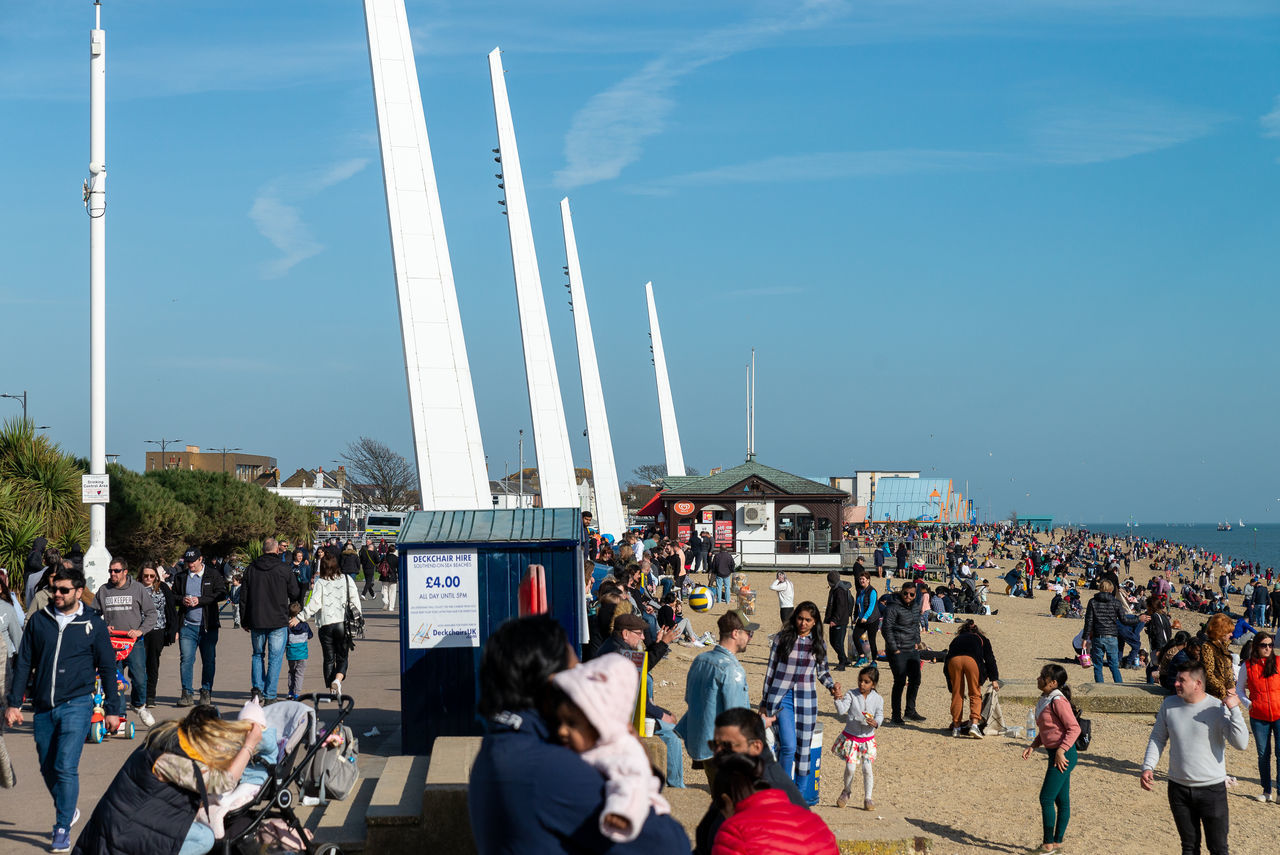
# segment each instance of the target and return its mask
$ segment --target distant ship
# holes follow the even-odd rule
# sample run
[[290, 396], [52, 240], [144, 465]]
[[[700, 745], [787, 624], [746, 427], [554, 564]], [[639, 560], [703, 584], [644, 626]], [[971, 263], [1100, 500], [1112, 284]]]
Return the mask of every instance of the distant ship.
[[1217, 524], [1217, 531], [1231, 531], [1232, 527], [1228, 520]]
[[1242, 528], [1246, 527], [1242, 519], [1238, 519], [1238, 526]]

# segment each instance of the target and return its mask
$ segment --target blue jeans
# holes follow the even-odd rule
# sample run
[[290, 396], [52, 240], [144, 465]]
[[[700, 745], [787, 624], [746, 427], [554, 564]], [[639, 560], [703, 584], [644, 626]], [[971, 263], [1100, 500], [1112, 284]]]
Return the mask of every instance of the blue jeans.
[[790, 689], [783, 697], [779, 707], [777, 722], [778, 726], [778, 761], [785, 774], [791, 777], [798, 788], [803, 792], [808, 776], [800, 776], [797, 772], [796, 760], [797, 754], [797, 741], [794, 700], [794, 689]]
[[201, 691], [212, 692], [215, 673], [218, 632], [217, 628], [203, 629], [198, 625], [184, 622], [181, 626], [179, 636], [180, 658], [180, 676], [183, 694], [192, 694], [195, 655], [198, 648], [201, 658]]
[[1091, 650], [1095, 684], [1104, 682], [1102, 654], [1105, 653], [1114, 683], [1122, 683], [1123, 679], [1120, 671], [1120, 660], [1118, 639], [1114, 636], [1099, 636], [1092, 639]]
[[652, 644], [656, 641], [659, 628], [657, 622], [656, 616], [646, 611], [642, 611], [638, 614], [645, 622], [647, 627], [645, 634], [645, 644]]
[[1254, 737], [1258, 760], [1258, 766], [1263, 792], [1268, 793], [1272, 792], [1271, 762], [1272, 752], [1272, 741], [1276, 741], [1277, 755], [1277, 779], [1280, 779], [1280, 720], [1269, 722], [1249, 718]]
[[[251, 668], [252, 687], [259, 691], [264, 699], [272, 699], [276, 697], [280, 670], [282, 665], [287, 638], [287, 626], [270, 630], [251, 630], [252, 649]], [[267, 658], [264, 676], [264, 653]]]
[[215, 843], [214, 832], [210, 826], [200, 822], [193, 822], [179, 851], [179, 855], [204, 855], [212, 850]]
[[714, 580], [714, 589], [717, 602], [723, 603], [727, 603], [729, 598], [729, 578], [716, 576]]
[[[146, 652], [144, 639], [140, 636], [135, 642], [129, 655], [119, 663], [118, 668], [122, 674], [127, 668], [130, 684], [130, 703], [135, 707], [145, 706], [147, 695]], [[118, 696], [118, 700], [114, 712], [118, 715], [125, 715], [125, 696], [122, 691]]]
[[656, 719], [654, 734], [663, 741], [667, 749], [667, 787], [674, 788], [684, 788], [683, 775], [683, 766], [682, 739], [675, 733], [674, 726], [663, 721]]
[[49, 711], [36, 713], [33, 718], [33, 730], [42, 777], [54, 800], [56, 815], [55, 826], [70, 829], [79, 795], [78, 765], [82, 750], [88, 736], [94, 707], [91, 696], [85, 696], [60, 703]]

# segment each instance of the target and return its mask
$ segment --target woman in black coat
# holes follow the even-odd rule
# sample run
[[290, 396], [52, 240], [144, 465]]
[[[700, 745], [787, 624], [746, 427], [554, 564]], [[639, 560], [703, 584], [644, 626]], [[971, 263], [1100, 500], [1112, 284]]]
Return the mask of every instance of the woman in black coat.
[[147, 696], [145, 705], [149, 708], [154, 708], [156, 701], [156, 693], [160, 660], [164, 648], [176, 640], [179, 628], [177, 609], [177, 598], [168, 584], [160, 579], [157, 562], [150, 562], [139, 571], [138, 580], [149, 589], [156, 606], [157, 620], [156, 626], [142, 638], [146, 654]]
[[196, 820], [197, 811], [210, 794], [227, 793], [236, 786], [260, 743], [263, 731], [262, 722], [221, 720], [212, 705], [198, 705], [181, 721], [166, 721], [149, 730], [145, 743], [130, 755], [97, 804], [74, 848], [74, 855], [179, 855], [182, 851], [209, 852], [215, 840], [213, 828]]

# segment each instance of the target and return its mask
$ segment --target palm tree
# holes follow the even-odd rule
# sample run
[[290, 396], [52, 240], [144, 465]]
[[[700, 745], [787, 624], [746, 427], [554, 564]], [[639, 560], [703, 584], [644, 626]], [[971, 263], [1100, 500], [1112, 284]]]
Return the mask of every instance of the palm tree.
[[9, 568], [11, 586], [21, 590], [24, 563], [35, 537], [41, 534], [65, 551], [73, 545], [85, 545], [88, 533], [88, 511], [81, 502], [80, 479], [83, 470], [73, 458], [42, 434], [38, 434], [31, 420], [15, 418], [7, 421], [0, 429], [0, 565]]

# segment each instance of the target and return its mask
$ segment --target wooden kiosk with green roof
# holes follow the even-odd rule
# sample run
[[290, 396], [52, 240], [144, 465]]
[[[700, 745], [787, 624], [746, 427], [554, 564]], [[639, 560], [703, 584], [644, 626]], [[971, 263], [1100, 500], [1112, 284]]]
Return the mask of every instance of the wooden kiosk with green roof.
[[667, 476], [662, 482], [660, 527], [666, 535], [686, 540], [694, 532], [711, 534], [716, 547], [734, 551], [739, 564], [746, 569], [809, 569], [826, 571], [840, 566], [842, 508], [851, 496], [845, 491], [762, 464], [752, 457], [739, 466], [704, 476]]

